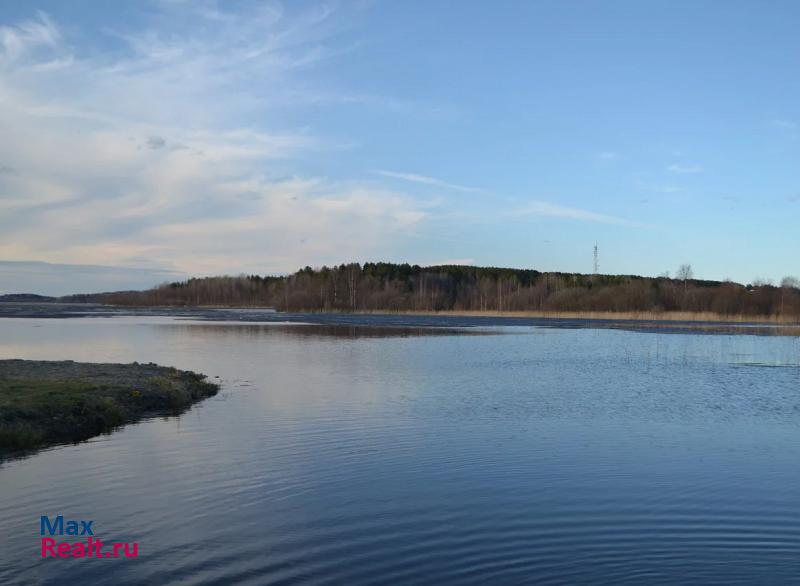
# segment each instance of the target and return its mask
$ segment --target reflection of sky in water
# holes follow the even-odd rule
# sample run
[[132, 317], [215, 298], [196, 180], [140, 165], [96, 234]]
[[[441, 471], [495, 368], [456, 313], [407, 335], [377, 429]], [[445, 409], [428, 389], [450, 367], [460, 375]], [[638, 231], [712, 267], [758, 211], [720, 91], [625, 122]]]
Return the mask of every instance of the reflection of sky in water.
[[[162, 316], [108, 319], [0, 320], [0, 355], [7, 357], [161, 363], [221, 377], [223, 392], [178, 418], [150, 420], [76, 446], [61, 447], [0, 467], [0, 523], [12, 538], [0, 562], [0, 582], [25, 584], [63, 580], [197, 584], [332, 583], [463, 583], [561, 581], [618, 583], [644, 576], [652, 583], [791, 581], [800, 571], [799, 501], [800, 343], [798, 338], [638, 332], [603, 329], [493, 328], [468, 331], [432, 331], [413, 326], [367, 329], [349, 324], [243, 324], [173, 321]], [[92, 518], [108, 538], [140, 541], [144, 557], [132, 563], [100, 566], [64, 560], [45, 565], [35, 558], [37, 515], [55, 511]]]

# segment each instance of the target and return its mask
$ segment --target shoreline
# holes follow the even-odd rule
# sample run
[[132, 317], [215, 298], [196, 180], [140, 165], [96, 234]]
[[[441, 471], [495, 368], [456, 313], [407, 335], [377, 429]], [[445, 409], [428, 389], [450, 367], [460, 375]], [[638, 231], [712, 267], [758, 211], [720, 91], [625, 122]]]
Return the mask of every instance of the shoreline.
[[[690, 322], [715, 323], [794, 325], [800, 324], [800, 317], [763, 316], [743, 315], [726, 315], [709, 312], [651, 312], [647, 311], [635, 312], [559, 311], [486, 311], [455, 310], [435, 311], [420, 311], [410, 310], [396, 311], [372, 310], [352, 312], [354, 314], [375, 315], [379, 314], [396, 315], [427, 315], [477, 317], [499, 317], [549, 319], [576, 319], [594, 321], [627, 321]], [[349, 313], [345, 312], [329, 311], [331, 312], [307, 312], [310, 313]]]
[[204, 375], [153, 364], [84, 363], [69, 361], [41, 361], [14, 359], [0, 360], [0, 462], [6, 457], [24, 456], [33, 451], [56, 445], [81, 442], [98, 435], [110, 433], [124, 425], [150, 417], [181, 414], [196, 403], [217, 394], [220, 385], [207, 381]]
[[439, 311], [425, 310], [398, 310], [384, 309], [345, 311], [335, 309], [323, 310], [313, 310], [309, 309], [288, 311], [280, 311], [271, 306], [218, 305], [118, 305], [103, 304], [104, 307], [142, 309], [229, 309], [252, 310], [271, 310], [278, 314], [389, 315], [433, 316], [513, 318], [560, 319], [576, 319], [596, 321], [627, 321], [690, 322], [747, 324], [800, 325], [800, 316], [790, 316], [728, 315], [709, 312], [697, 312], [613, 311], [609, 312], [593, 311], [539, 311], [529, 310], [515, 311], [443, 310]]
[[[373, 316], [377, 315], [396, 316], [422, 316], [492, 318], [562, 320], [580, 320], [604, 322], [614, 321], [625, 322], [701, 323], [712, 324], [800, 326], [800, 316], [722, 314], [711, 312], [661, 311], [557, 311], [523, 310], [518, 311], [476, 310], [414, 310], [366, 309], [355, 311], [346, 311], [339, 309], [299, 309], [291, 311], [276, 310], [274, 306], [258, 305], [221, 305], [217, 304], [185, 305], [131, 305], [90, 303], [34, 302], [0, 302], [0, 308], [40, 308], [55, 307], [82, 308], [140, 311], [178, 311], [185, 312], [211, 310], [263, 311], [276, 315], [328, 315]], [[47, 312], [18, 312], [0, 311], [0, 318], [23, 317], [78, 317], [71, 315], [53, 315]]]

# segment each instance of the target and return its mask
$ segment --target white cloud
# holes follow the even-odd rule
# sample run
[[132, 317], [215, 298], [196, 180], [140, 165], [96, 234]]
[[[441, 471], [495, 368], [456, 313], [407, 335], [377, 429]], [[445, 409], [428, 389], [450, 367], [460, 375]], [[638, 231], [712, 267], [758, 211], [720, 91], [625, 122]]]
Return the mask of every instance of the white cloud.
[[443, 181], [432, 177], [411, 173], [398, 172], [383, 170], [379, 170], [374, 173], [387, 177], [420, 184], [427, 185], [434, 187], [439, 187], [452, 190], [466, 192], [479, 192], [484, 191], [479, 188], [464, 186]]
[[775, 129], [783, 135], [793, 140], [800, 138], [800, 126], [796, 121], [788, 119], [779, 118], [771, 120], [767, 123], [770, 127]]
[[534, 200], [510, 212], [514, 216], [539, 216], [563, 218], [575, 220], [635, 227], [643, 227], [640, 223], [617, 217], [578, 208], [563, 206], [549, 202], [540, 200]]
[[617, 161], [623, 158], [621, 154], [617, 152], [613, 151], [602, 151], [593, 154], [592, 157], [595, 161], [608, 163]]
[[705, 170], [701, 167], [696, 165], [686, 165], [672, 164], [667, 167], [667, 171], [678, 174], [692, 174], [701, 173]]
[[159, 18], [172, 20], [168, 36], [155, 25], [147, 30], [113, 34], [127, 44], [128, 53], [113, 59], [105, 54], [74, 57], [57, 25], [45, 13], [16, 25], [0, 27], [0, 161], [5, 172], [0, 173], [0, 259], [137, 267], [144, 262], [166, 269], [195, 274], [287, 271], [310, 262], [340, 262], [380, 253], [429, 216], [424, 203], [398, 191], [353, 182], [291, 176], [292, 160], [333, 147], [304, 127], [273, 132], [254, 124], [301, 87], [309, 94], [301, 73], [342, 50], [328, 44], [337, 27], [330, 8], [289, 16], [277, 5], [267, 4], [250, 14], [228, 14], [208, 3], [168, 4]]
[[[18, 24], [0, 27], [0, 240], [0, 259], [159, 269], [185, 274], [288, 272], [306, 264], [330, 264], [358, 259], [402, 256], [403, 247], [421, 236], [449, 242], [448, 223], [461, 215], [498, 222], [522, 215], [636, 226], [625, 219], [537, 200], [516, 209], [487, 201], [437, 207], [449, 197], [441, 192], [433, 200], [409, 194], [409, 183], [462, 193], [487, 193], [483, 190], [419, 174], [387, 170], [375, 171], [392, 189], [367, 181], [338, 180], [297, 174], [298, 160], [322, 156], [337, 143], [305, 127], [270, 126], [266, 121], [282, 118], [273, 113], [302, 97], [303, 103], [350, 101], [386, 105], [393, 113], [408, 108], [425, 111], [425, 104], [408, 104], [364, 94], [339, 94], [329, 86], [318, 92], [308, 81], [305, 72], [351, 48], [335, 44], [340, 20], [330, 8], [289, 15], [274, 3], [247, 14], [230, 14], [211, 3], [164, 1], [148, 29], [111, 32], [128, 50], [102, 54], [73, 50], [71, 37], [44, 13]], [[606, 151], [597, 160], [614, 161], [621, 155]]]
[[774, 119], [769, 121], [769, 125], [775, 128], [786, 130], [794, 130], [798, 127], [797, 123], [791, 120], [785, 119]]
[[15, 25], [0, 25], [0, 63], [9, 64], [23, 59], [44, 48], [55, 48], [61, 41], [61, 35], [58, 29], [47, 15], [39, 10], [37, 18], [25, 20]]

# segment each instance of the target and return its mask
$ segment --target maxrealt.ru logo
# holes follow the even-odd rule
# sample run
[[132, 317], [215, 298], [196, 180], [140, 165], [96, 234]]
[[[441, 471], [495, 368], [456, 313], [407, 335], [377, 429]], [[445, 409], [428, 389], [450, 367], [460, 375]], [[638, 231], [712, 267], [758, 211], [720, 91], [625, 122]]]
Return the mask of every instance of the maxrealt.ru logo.
[[[118, 557], [122, 554], [126, 557], [138, 557], [138, 543], [119, 542], [105, 543], [94, 535], [93, 520], [65, 520], [63, 516], [59, 515], [52, 520], [47, 516], [41, 516], [40, 521], [41, 547], [41, 557], [95, 557], [99, 558]], [[59, 542], [53, 535], [64, 536], [86, 537], [85, 540], [69, 542], [65, 540]], [[48, 534], [52, 537], [44, 537]]]

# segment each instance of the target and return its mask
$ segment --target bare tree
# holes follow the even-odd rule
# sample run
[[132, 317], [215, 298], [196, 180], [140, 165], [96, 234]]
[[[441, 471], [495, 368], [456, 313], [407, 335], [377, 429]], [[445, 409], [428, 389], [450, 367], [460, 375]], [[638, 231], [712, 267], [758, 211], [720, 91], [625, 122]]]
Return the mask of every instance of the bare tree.
[[798, 278], [791, 276], [787, 276], [782, 279], [781, 283], [780, 310], [781, 315], [785, 315], [785, 300], [787, 293], [794, 289], [800, 288], [800, 281]]
[[[166, 283], [147, 291], [131, 291], [109, 294], [94, 298], [107, 303], [127, 305], [170, 305], [269, 306], [292, 311], [433, 310], [458, 310], [501, 311], [524, 310], [567, 311], [677, 311], [712, 312], [723, 315], [800, 317], [800, 279], [785, 277], [778, 288], [759, 279], [747, 286], [731, 282], [697, 282], [690, 265], [682, 265], [674, 279], [654, 279], [633, 276], [554, 273], [486, 267], [424, 267], [386, 263], [352, 263], [317, 269], [307, 267], [290, 275], [276, 276], [245, 275], [192, 278], [182, 282]], [[693, 286], [691, 295], [688, 291], [690, 281]]]
[[684, 285], [684, 290], [686, 290], [688, 286], [688, 281], [692, 279], [694, 275], [693, 270], [691, 264], [682, 264], [678, 269], [676, 276], [678, 280], [683, 281]]
[[781, 283], [781, 287], [787, 289], [800, 289], [800, 281], [797, 277], [791, 276], [787, 276], [782, 279]]

